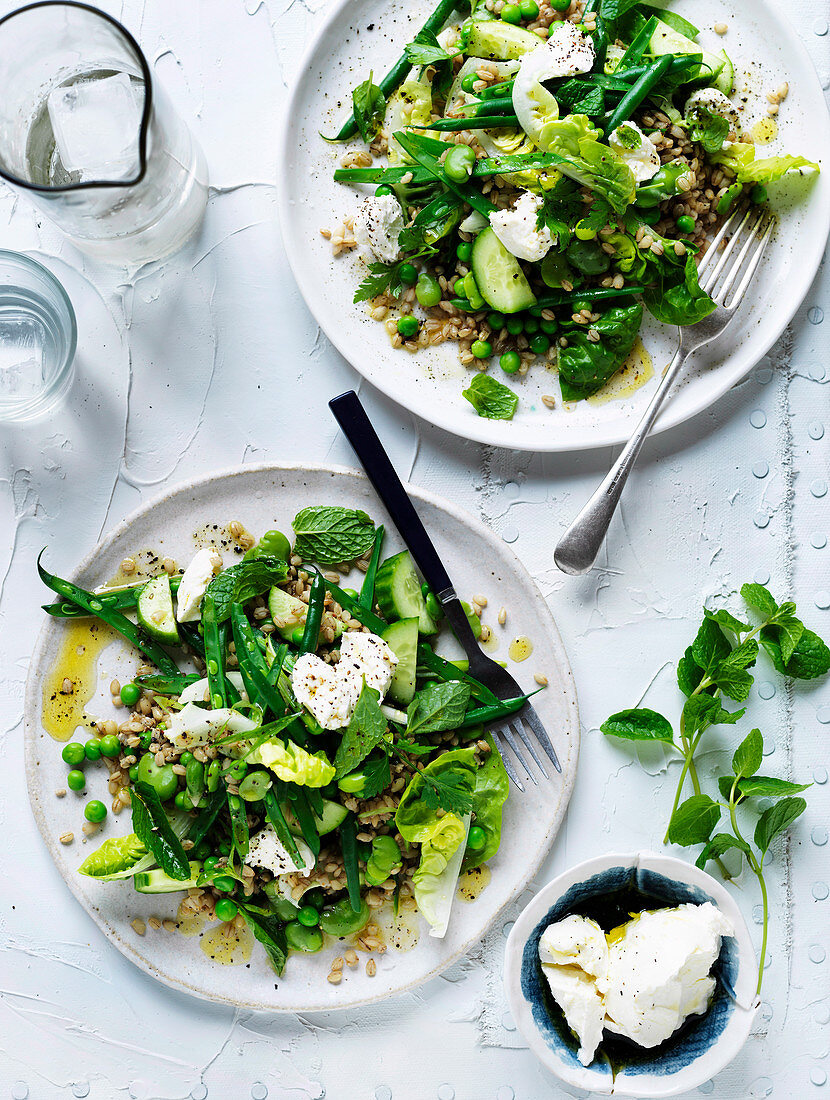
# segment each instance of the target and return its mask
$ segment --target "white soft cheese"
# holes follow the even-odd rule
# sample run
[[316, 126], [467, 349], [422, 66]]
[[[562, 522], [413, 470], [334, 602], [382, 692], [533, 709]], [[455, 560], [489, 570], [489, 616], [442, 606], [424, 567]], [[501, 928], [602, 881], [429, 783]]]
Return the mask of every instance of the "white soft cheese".
[[[187, 686], [180, 694], [179, 701], [183, 706], [188, 703], [204, 703], [208, 701], [209, 680], [205, 677]], [[241, 674], [233, 669], [225, 672], [226, 678], [230, 681], [240, 694], [242, 701], [249, 702]]]
[[397, 259], [399, 252], [398, 238], [405, 224], [400, 204], [392, 194], [380, 196], [369, 196], [364, 199], [354, 218], [354, 236], [363, 259], [368, 262], [380, 261], [386, 263], [392, 263]]
[[590, 1065], [605, 1029], [622, 1035], [649, 1049], [669, 1038], [688, 1016], [706, 1012], [716, 983], [709, 973], [720, 953], [721, 936], [735, 934], [730, 923], [713, 904], [705, 903], [641, 913], [626, 924], [610, 945], [596, 922], [573, 915], [546, 928], [539, 941], [539, 958], [553, 994], [580, 1043], [578, 1056], [583, 1065]]
[[341, 638], [340, 659], [336, 665], [329, 665], [313, 654], [302, 655], [297, 661], [292, 671], [292, 687], [298, 702], [311, 712], [324, 729], [339, 729], [348, 724], [364, 683], [378, 691], [382, 701], [392, 680], [398, 659], [385, 641], [374, 634], [358, 632], [348, 632]]
[[706, 87], [696, 91], [687, 99], [684, 109], [684, 114], [687, 120], [694, 120], [701, 107], [727, 120], [730, 126], [730, 132], [736, 132], [739, 128], [740, 118], [738, 110], [734, 103], [721, 91], [712, 87]]
[[276, 876], [291, 873], [302, 872], [307, 876], [315, 864], [315, 859], [310, 847], [300, 838], [295, 838], [295, 843], [302, 860], [300, 864], [295, 861], [285, 848], [271, 824], [267, 824], [250, 838], [249, 852], [244, 863], [252, 867], [270, 870]]
[[538, 144], [542, 138], [545, 124], [558, 118], [558, 106], [554, 97], [544, 86], [545, 81], [591, 71], [595, 58], [593, 40], [568, 20], [557, 24], [545, 42], [522, 57], [511, 94], [514, 111], [524, 132]]
[[651, 179], [661, 168], [660, 156], [656, 146], [650, 137], [642, 132], [636, 123], [628, 121], [615, 129], [609, 137], [608, 142], [613, 151], [631, 170], [635, 180], [638, 184]]
[[222, 559], [213, 548], [204, 548], [198, 551], [185, 570], [178, 589], [177, 596], [176, 620], [182, 623], [194, 621], [200, 617], [200, 607], [206, 588], [215, 575], [222, 567]]
[[210, 742], [217, 736], [234, 733], [244, 733], [258, 728], [258, 724], [238, 711], [228, 708], [218, 708], [210, 711], [189, 701], [181, 710], [171, 714], [166, 735], [168, 740], [182, 750]]
[[532, 192], [524, 190], [512, 208], [496, 211], [490, 214], [490, 224], [502, 245], [513, 255], [520, 259], [533, 262], [539, 261], [547, 254], [553, 242], [549, 228], [545, 225], [538, 226], [538, 213], [542, 205], [542, 199]]

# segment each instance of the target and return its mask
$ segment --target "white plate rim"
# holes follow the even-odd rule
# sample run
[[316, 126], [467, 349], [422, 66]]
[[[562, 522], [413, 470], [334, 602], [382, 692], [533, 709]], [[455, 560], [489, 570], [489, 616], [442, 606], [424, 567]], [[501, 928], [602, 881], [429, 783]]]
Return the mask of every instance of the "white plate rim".
[[[108, 939], [133, 964], [168, 987], [212, 1003], [224, 1003], [234, 1007], [282, 1013], [337, 1011], [374, 1004], [420, 987], [469, 952], [480, 941], [498, 917], [534, 877], [555, 840], [565, 818], [575, 782], [581, 737], [578, 703], [572, 670], [556, 622], [536, 583], [514, 551], [479, 520], [439, 495], [406, 483], [405, 487], [412, 498], [443, 510], [468, 528], [475, 528], [479, 536], [507, 558], [526, 582], [528, 599], [548, 621], [549, 637], [561, 676], [570, 718], [568, 731], [574, 759], [566, 763], [561, 776], [562, 792], [548, 837], [492, 918], [425, 974], [372, 996], [345, 998], [334, 1008], [329, 1004], [286, 1005], [215, 994], [187, 983], [137, 954], [130, 943], [102, 915], [96, 906], [88, 905], [74, 874], [67, 873], [60, 855], [61, 847], [49, 825], [37, 781], [36, 736], [40, 731], [38, 707], [44, 651], [56, 621], [47, 616], [39, 632], [30, 661], [24, 697], [24, 758], [29, 804], [38, 829], [60, 875], [79, 904]], [[177, 483], [130, 512], [81, 559], [68, 576], [75, 577], [93, 565], [96, 555], [104, 551], [152, 509], [177, 494], [194, 492], [215, 482], [252, 473], [275, 474], [317, 474], [347, 477], [369, 484], [365, 474], [352, 468], [326, 463], [263, 463], [237, 465]]]
[[[360, 0], [335, 0], [307, 47], [289, 92], [278, 133], [277, 180], [277, 205], [283, 244], [291, 271], [307, 307], [329, 341], [362, 378], [393, 401], [430, 423], [458, 437], [484, 444], [512, 449], [550, 453], [569, 453], [625, 443], [633, 431], [607, 430], [595, 441], [587, 439], [567, 440], [567, 431], [561, 440], [556, 432], [546, 441], [525, 441], [520, 433], [508, 441], [495, 438], [489, 427], [495, 423], [479, 417], [465, 421], [463, 428], [452, 411], [444, 414], [440, 401], [433, 402], [429, 413], [420, 401], [416, 409], [406, 403], [394, 384], [384, 385], [377, 375], [369, 377], [361, 367], [361, 357], [346, 338], [344, 329], [336, 327], [320, 317], [314, 306], [317, 288], [312, 268], [301, 261], [303, 250], [286, 247], [291, 221], [287, 195], [292, 152], [290, 120], [297, 115], [297, 104], [304, 90], [304, 78], [312, 69], [312, 61], [321, 43], [333, 24], [345, 17], [351, 20], [354, 16], [344, 14]], [[780, 323], [747, 355], [738, 350], [708, 376], [712, 381], [707, 397], [686, 408], [669, 399], [651, 429], [652, 436], [672, 429], [700, 414], [741, 381], [778, 341], [804, 300], [819, 269], [830, 232], [830, 188], [825, 186], [815, 234], [811, 235], [809, 261], [797, 266], [797, 278], [788, 283], [787, 303], [780, 316]], [[804, 43], [794, 30], [778, 23], [789, 47], [798, 55], [799, 69], [791, 78], [810, 83], [809, 95], [823, 106], [815, 125], [821, 129], [816, 142], [830, 149], [830, 121], [819, 76]], [[770, 11], [767, 0], [753, 0], [758, 8]], [[830, 172], [829, 156], [823, 167], [823, 173]]]

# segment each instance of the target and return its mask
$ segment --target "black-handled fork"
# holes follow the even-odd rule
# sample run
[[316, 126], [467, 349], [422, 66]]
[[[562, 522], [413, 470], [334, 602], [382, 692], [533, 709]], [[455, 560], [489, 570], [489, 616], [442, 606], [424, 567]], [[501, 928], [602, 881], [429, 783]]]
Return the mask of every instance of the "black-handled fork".
[[[469, 672], [490, 690], [500, 700], [512, 699], [523, 694], [521, 687], [509, 673], [481, 651], [446, 569], [355, 392], [349, 391], [329, 401], [330, 407], [425, 579], [441, 604], [446, 618], [469, 660]], [[525, 790], [505, 749], [505, 741], [531, 782], [537, 782], [518, 744], [517, 737], [521, 740], [544, 778], [550, 778], [526, 726], [558, 772], [561, 768], [554, 747], [536, 711], [529, 702], [491, 730], [509, 775], [519, 789]]]

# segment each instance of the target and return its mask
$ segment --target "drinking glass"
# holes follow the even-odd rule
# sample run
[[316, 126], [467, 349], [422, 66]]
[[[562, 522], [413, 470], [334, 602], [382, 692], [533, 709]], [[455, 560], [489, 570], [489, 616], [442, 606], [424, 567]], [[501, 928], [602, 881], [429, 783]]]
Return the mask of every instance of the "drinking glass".
[[202, 151], [159, 87], [137, 42], [121, 24], [105, 13], [75, 0], [39, 0], [0, 19], [0, 176], [27, 194], [85, 253], [107, 262], [127, 264], [155, 260], [179, 248], [201, 223], [207, 200], [207, 168]]
[[25, 255], [0, 250], [0, 421], [27, 421], [43, 415], [53, 407], [67, 391], [72, 381], [77, 335], [75, 314], [69, 298], [58, 280], [41, 264]]

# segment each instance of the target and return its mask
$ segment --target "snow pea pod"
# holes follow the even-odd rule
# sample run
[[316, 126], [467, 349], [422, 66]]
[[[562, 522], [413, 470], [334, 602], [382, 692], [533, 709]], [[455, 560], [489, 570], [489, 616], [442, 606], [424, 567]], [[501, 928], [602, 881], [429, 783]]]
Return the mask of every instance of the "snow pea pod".
[[317, 573], [312, 581], [303, 635], [299, 648], [300, 654], [312, 653], [317, 649], [326, 593], [326, 585], [322, 574]]
[[214, 710], [228, 705], [228, 699], [224, 671], [225, 643], [227, 632], [219, 622], [217, 616], [215, 602], [209, 586], [202, 600], [202, 621], [206, 659], [206, 667], [211, 705]]
[[250, 841], [246, 807], [245, 803], [238, 795], [228, 794], [227, 801], [231, 822], [231, 827], [233, 843], [243, 863], [249, 852]]
[[360, 881], [357, 848], [355, 820], [354, 814], [350, 812], [340, 825], [339, 832], [342, 853], [346, 875], [349, 900], [352, 910], [358, 914], [361, 910]]
[[280, 841], [290, 857], [294, 860], [298, 867], [302, 862], [295, 840], [289, 829], [273, 786], [265, 792], [264, 802], [267, 819], [274, 829]]
[[361, 607], [371, 611], [374, 604], [375, 581], [383, 542], [385, 534], [384, 525], [379, 525], [376, 530], [374, 546], [370, 560], [358, 598], [358, 603]]
[[166, 676], [151, 674], [135, 676], [135, 682], [144, 688], [165, 695], [180, 695], [187, 687], [202, 678], [197, 674], [181, 674], [174, 676]]

